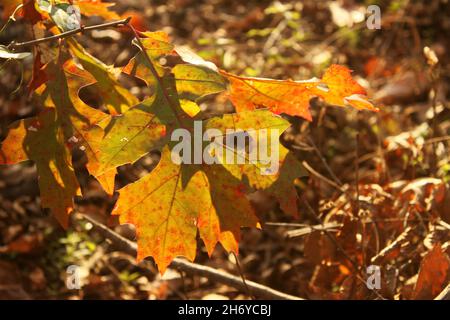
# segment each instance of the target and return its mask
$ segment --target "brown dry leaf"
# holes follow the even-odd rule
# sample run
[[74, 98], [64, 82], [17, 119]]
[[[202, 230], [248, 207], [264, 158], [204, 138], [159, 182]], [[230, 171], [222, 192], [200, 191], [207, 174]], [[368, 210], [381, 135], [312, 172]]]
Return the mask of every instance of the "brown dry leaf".
[[450, 260], [447, 254], [443, 252], [440, 244], [436, 244], [433, 249], [426, 254], [421, 263], [417, 283], [416, 283], [412, 297], [417, 300], [432, 299], [438, 295], [448, 283], [450, 279]]
[[23, 253], [25, 254], [32, 253], [37, 250], [42, 246], [43, 242], [43, 235], [40, 233], [34, 233], [30, 234], [25, 234], [21, 236], [17, 239], [11, 242], [4, 246], [0, 247], [0, 253]]
[[18, 272], [18, 266], [12, 262], [4, 261], [0, 260], [0, 300], [27, 300], [32, 298], [24, 291], [21, 281], [20, 276]]

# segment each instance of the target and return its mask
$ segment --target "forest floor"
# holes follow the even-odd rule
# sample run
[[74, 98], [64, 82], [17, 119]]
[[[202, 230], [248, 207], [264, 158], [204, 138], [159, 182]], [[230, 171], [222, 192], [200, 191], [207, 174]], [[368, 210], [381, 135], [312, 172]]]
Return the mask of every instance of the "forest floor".
[[[324, 69], [332, 63], [347, 65], [381, 112], [376, 113], [331, 107], [318, 100], [311, 101], [314, 122], [289, 117], [292, 124], [281, 140], [306, 166], [309, 175], [296, 181], [300, 211], [297, 218], [281, 213], [276, 201], [260, 191], [250, 196], [262, 223], [262, 230], [243, 230], [238, 261], [218, 246], [210, 259], [200, 241], [196, 263], [211, 266], [245, 278], [293, 295], [310, 299], [433, 299], [450, 281], [450, 108], [448, 104], [450, 76], [449, 4], [444, 1], [377, 1], [381, 8], [381, 29], [368, 29], [364, 17], [368, 4], [363, 1], [171, 0], [165, 1], [117, 0], [116, 10], [124, 17], [132, 15], [135, 26], [151, 30], [165, 30], [176, 45], [185, 45], [222, 68], [241, 75], [300, 80], [321, 76]], [[90, 223], [76, 215], [69, 230], [63, 230], [49, 213], [41, 209], [35, 166], [29, 162], [0, 168], [0, 299], [250, 299], [249, 293], [171, 268], [161, 277], [150, 259], [137, 265], [133, 256], [115, 250]], [[27, 95], [25, 86], [13, 93], [20, 82], [20, 70], [14, 65], [0, 71], [0, 138], [5, 137], [10, 122], [36, 114], [36, 109]], [[83, 154], [73, 154], [75, 167], [83, 186], [84, 197], [76, 200], [77, 211], [106, 224], [116, 198], [105, 194], [94, 179], [87, 175]], [[93, 54], [106, 63], [122, 66], [137, 50], [130, 45], [131, 35], [120, 30], [83, 35], [82, 40]], [[159, 155], [153, 152], [136, 163], [118, 168], [116, 188], [136, 180], [156, 166]], [[0, 36], [0, 44], [29, 39], [26, 28], [19, 20]], [[81, 290], [69, 290], [65, 283], [68, 265], [78, 265], [84, 270]], [[368, 265], [379, 266], [381, 271], [381, 290], [368, 290], [366, 279]], [[219, 96], [201, 106], [212, 113], [234, 110], [224, 97]], [[113, 230], [130, 239], [134, 238], [133, 227], [115, 225]], [[146, 94], [143, 84], [129, 83], [125, 82], [141, 98]], [[80, 95], [88, 101], [94, 93], [87, 90]], [[23, 78], [28, 79], [31, 66], [26, 66]], [[96, 18], [90, 18], [85, 24], [99, 23]], [[438, 60], [437, 65], [431, 61], [433, 52]]]

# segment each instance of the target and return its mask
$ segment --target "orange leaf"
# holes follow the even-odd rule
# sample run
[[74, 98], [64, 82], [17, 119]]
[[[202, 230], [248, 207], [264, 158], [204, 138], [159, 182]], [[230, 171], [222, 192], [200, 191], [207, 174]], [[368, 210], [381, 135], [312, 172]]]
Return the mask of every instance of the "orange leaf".
[[241, 77], [222, 71], [220, 72], [229, 79], [231, 86], [229, 90], [229, 95], [230, 99], [235, 106], [238, 112], [246, 110], [253, 110], [260, 107], [264, 107], [268, 108], [275, 113], [285, 113], [302, 117], [310, 121], [312, 120], [309, 108], [309, 102], [312, 97], [320, 97], [330, 104], [338, 106], [344, 106], [349, 105], [358, 109], [367, 109], [373, 111], [379, 110], [364, 98], [365, 90], [356, 81], [352, 79], [350, 70], [345, 67], [337, 65], [331, 65], [326, 71], [321, 80], [315, 78], [304, 81], [278, 80], [259, 78]]
[[167, 267], [176, 256], [183, 256], [192, 261], [196, 257], [197, 227], [210, 255], [219, 240], [226, 250], [237, 253], [241, 227], [256, 227], [258, 222], [249, 201], [241, 190], [242, 183], [219, 165], [209, 165], [202, 167], [187, 165], [176, 165], [171, 159], [171, 151], [167, 146], [163, 151], [158, 166], [149, 174], [134, 183], [130, 184], [119, 190], [120, 196], [113, 213], [120, 216], [119, 223], [131, 223], [135, 225], [137, 232], [138, 254], [137, 259], [141, 260], [148, 256], [152, 256], [157, 264], [160, 272], [164, 273]]
[[39, 188], [41, 192], [41, 203], [44, 208], [50, 208], [57, 219], [64, 227], [68, 227], [69, 215], [73, 208], [73, 197], [80, 193], [78, 182], [71, 164], [71, 156], [64, 144], [64, 137], [63, 130], [58, 126], [57, 114], [54, 109], [46, 109], [36, 117], [18, 121], [11, 125], [7, 138], [3, 141], [0, 151], [0, 164], [12, 164], [24, 161], [29, 159], [34, 161], [37, 168], [39, 179]]
[[115, 5], [114, 3], [103, 3], [102, 0], [78, 0], [73, 3], [79, 7], [82, 15], [89, 16], [99, 16], [107, 20], [118, 20], [120, 19], [119, 15], [115, 12], [109, 10], [109, 8]]
[[8, 20], [9, 18], [14, 12], [19, 5], [23, 4], [23, 7], [16, 12], [15, 17], [24, 17], [25, 20], [33, 24], [40, 20], [41, 20], [41, 16], [36, 10], [34, 6], [34, 0], [2, 0], [3, 3], [1, 5], [3, 8], [2, 20]]

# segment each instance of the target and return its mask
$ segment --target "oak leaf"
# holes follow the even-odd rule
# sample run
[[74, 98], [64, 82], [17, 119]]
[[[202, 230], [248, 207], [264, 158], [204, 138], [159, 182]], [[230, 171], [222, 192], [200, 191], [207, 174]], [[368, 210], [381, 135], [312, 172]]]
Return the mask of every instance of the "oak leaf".
[[57, 219], [64, 227], [68, 227], [68, 217], [73, 208], [73, 197], [79, 193], [79, 186], [72, 167], [71, 158], [71, 152], [74, 147], [80, 147], [85, 151], [90, 162], [95, 162], [95, 148], [91, 144], [89, 133], [90, 128], [108, 117], [108, 115], [85, 104], [78, 96], [78, 92], [83, 83], [78, 76], [57, 65], [49, 64], [46, 69], [50, 80], [44, 85], [39, 88], [40, 99], [45, 108], [37, 117], [16, 122], [11, 127], [8, 135], [1, 146], [0, 153], [2, 157], [0, 164], [8, 164], [31, 160], [36, 163], [43, 207], [50, 208]]
[[68, 217], [73, 208], [73, 197], [80, 194], [80, 188], [71, 164], [71, 155], [65, 146], [65, 139], [63, 131], [58, 124], [57, 115], [54, 109], [45, 109], [38, 117], [17, 121], [11, 125], [7, 138], [3, 141], [0, 151], [0, 164], [13, 164], [28, 160], [34, 161], [36, 165], [39, 179], [39, 188], [41, 192], [41, 199], [42, 207], [51, 209], [56, 218], [64, 227], [68, 227]]
[[[257, 110], [225, 115], [207, 120], [205, 124], [205, 129], [217, 129], [223, 132], [231, 129], [235, 132], [252, 132], [247, 138], [254, 149], [253, 160], [251, 158], [252, 150], [231, 148], [226, 142], [227, 136], [220, 140], [215, 139], [215, 143], [226, 152], [219, 158], [221, 164], [235, 177], [241, 180], [246, 177], [251, 187], [260, 190], [266, 190], [277, 199], [282, 210], [295, 216], [298, 214], [297, 203], [298, 196], [293, 183], [295, 179], [304, 176], [306, 172], [298, 161], [279, 141], [279, 136], [291, 125], [288, 121], [266, 110]], [[235, 159], [234, 163], [227, 160], [226, 151]], [[260, 146], [271, 146], [263, 151]], [[272, 161], [267, 160], [272, 157]]]
[[246, 110], [253, 110], [262, 107], [266, 107], [271, 111], [278, 114], [283, 113], [302, 117], [309, 121], [312, 120], [309, 108], [309, 102], [312, 97], [320, 97], [330, 104], [338, 106], [342, 106], [349, 105], [358, 109], [367, 109], [373, 111], [379, 110], [364, 98], [365, 92], [364, 88], [357, 83], [351, 76], [350, 70], [345, 67], [337, 65], [331, 65], [325, 72], [321, 80], [315, 78], [303, 81], [281, 80], [266, 79], [264, 78], [240, 77], [224, 71], [220, 71], [230, 82], [229, 97], [238, 112]]
[[120, 196], [113, 211], [119, 218], [120, 223], [131, 223], [136, 226], [138, 246], [138, 261], [151, 255], [157, 264], [160, 272], [164, 273], [167, 267], [176, 256], [183, 256], [192, 261], [196, 254], [196, 241], [197, 227], [210, 255], [218, 241], [228, 250], [237, 252], [240, 226], [256, 227], [258, 223], [250, 204], [243, 191], [242, 182], [233, 177], [225, 170], [215, 166], [177, 165], [172, 161], [170, 147], [164, 147], [158, 166], [151, 173], [137, 181], [119, 190]]

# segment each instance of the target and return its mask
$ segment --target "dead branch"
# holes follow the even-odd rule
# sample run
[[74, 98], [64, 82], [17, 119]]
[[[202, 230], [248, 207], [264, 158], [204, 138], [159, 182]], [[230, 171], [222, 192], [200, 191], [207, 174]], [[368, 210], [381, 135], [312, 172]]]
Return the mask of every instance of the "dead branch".
[[100, 24], [89, 26], [82, 26], [76, 29], [65, 32], [47, 37], [33, 40], [25, 42], [17, 43], [13, 42], [8, 45], [7, 48], [12, 50], [29, 46], [37, 45], [41, 43], [61, 39], [67, 38], [79, 33], [82, 33], [86, 31], [98, 30], [128, 25], [132, 17], [128, 17], [128, 18], [116, 21]]
[[446, 287], [434, 300], [450, 300], [450, 285], [449, 283]]
[[[278, 300], [305, 300], [299, 297], [280, 292], [271, 288], [252, 281], [246, 280], [245, 285], [241, 278], [220, 270], [190, 262], [183, 259], [177, 258], [172, 261], [171, 268], [182, 270], [188, 274], [204, 277], [214, 282], [218, 282], [232, 287], [245, 292], [247, 286], [250, 291], [256, 296], [262, 298]], [[100, 223], [90, 217], [83, 214], [79, 214], [86, 220], [89, 221], [100, 234], [111, 241], [114, 247], [118, 250], [123, 251], [135, 257], [137, 253], [137, 247], [136, 243], [127, 239]]]

